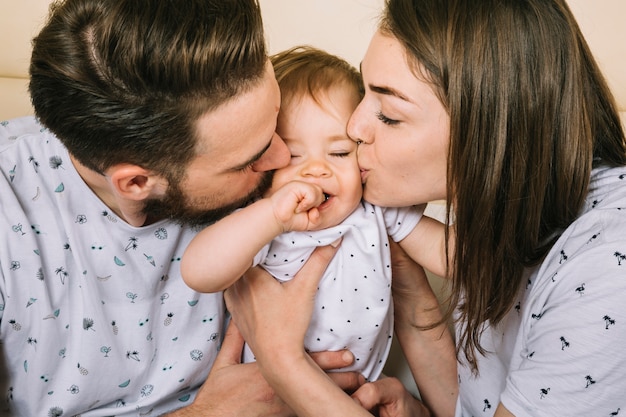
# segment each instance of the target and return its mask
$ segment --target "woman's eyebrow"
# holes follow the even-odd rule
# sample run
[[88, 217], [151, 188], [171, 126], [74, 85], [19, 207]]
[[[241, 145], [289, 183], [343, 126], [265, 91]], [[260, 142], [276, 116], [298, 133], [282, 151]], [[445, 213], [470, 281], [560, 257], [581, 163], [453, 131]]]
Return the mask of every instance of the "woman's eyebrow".
[[408, 102], [412, 102], [407, 96], [403, 94], [399, 91], [391, 87], [383, 86], [379, 86], [371, 84], [368, 84], [368, 88], [373, 92], [383, 95], [388, 95], [397, 97], [403, 100]]
[[[395, 96], [401, 99], [410, 102], [412, 101], [408, 97], [401, 93], [397, 90], [393, 88], [384, 86], [378, 86], [371, 83], [367, 85], [370, 90], [376, 93], [384, 95], [388, 95]], [[359, 64], [359, 71], [362, 75], [362, 61]]]

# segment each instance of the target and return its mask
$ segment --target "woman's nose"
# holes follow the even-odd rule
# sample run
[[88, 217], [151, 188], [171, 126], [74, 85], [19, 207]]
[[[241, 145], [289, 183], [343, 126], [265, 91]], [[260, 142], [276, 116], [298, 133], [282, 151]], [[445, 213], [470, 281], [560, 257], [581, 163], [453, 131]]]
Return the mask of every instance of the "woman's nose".
[[364, 103], [360, 103], [357, 107], [352, 114], [348, 122], [347, 127], [347, 132], [349, 137], [353, 140], [359, 144], [365, 143], [369, 143], [367, 136], [367, 132], [366, 125], [364, 121], [363, 112], [362, 108]]

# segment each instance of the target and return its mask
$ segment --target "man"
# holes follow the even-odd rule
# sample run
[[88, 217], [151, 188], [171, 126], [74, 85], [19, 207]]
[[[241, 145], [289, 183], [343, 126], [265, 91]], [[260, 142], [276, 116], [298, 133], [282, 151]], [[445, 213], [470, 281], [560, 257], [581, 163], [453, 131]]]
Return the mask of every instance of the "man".
[[[179, 275], [180, 255], [197, 228], [261, 196], [271, 182], [271, 171], [288, 163], [290, 154], [274, 130], [281, 97], [266, 55], [260, 11], [255, 0], [187, 0], [183, 2], [156, 0], [68, 0], [53, 6], [49, 20], [33, 42], [30, 91], [38, 121], [28, 118], [3, 122], [0, 132], [0, 193], [2, 197], [0, 259], [0, 338], [3, 364], [0, 380], [6, 396], [6, 409], [15, 415], [117, 415], [286, 415], [290, 413], [264, 382], [255, 364], [238, 365], [242, 342], [236, 332], [222, 343], [226, 315], [221, 294], [197, 294], [185, 286]], [[325, 353], [317, 360], [328, 369], [347, 365], [341, 353]], [[306, 273], [321, 274], [324, 260], [313, 262]]]

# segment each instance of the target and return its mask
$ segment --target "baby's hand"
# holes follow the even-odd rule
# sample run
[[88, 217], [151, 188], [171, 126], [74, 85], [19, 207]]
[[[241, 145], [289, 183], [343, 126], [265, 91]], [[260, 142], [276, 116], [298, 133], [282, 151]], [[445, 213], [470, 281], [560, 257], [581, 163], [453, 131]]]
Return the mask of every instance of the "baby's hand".
[[317, 185], [299, 181], [294, 181], [286, 184], [275, 192], [270, 198], [275, 217], [277, 221], [282, 227], [284, 232], [291, 231], [297, 231], [312, 230], [319, 223], [319, 212], [316, 208], [324, 201], [325, 197], [322, 188]]

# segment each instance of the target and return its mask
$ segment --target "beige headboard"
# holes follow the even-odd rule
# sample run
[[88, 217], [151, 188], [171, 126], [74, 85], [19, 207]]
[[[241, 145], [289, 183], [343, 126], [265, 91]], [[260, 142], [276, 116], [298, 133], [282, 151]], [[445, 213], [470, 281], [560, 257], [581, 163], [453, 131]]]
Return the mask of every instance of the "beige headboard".
[[[345, 57], [356, 65], [367, 45], [370, 36], [374, 29], [376, 12], [383, 4], [383, 0], [372, 0], [365, 2], [360, 0], [260, 0], [271, 51], [274, 52], [296, 44], [307, 43], [318, 46]], [[33, 113], [27, 91], [27, 74], [30, 51], [30, 40], [43, 23], [51, 0], [0, 0], [0, 120]], [[568, 0], [605, 74], [618, 101], [622, 115], [622, 120], [626, 120], [626, 20], [626, 0]]]

